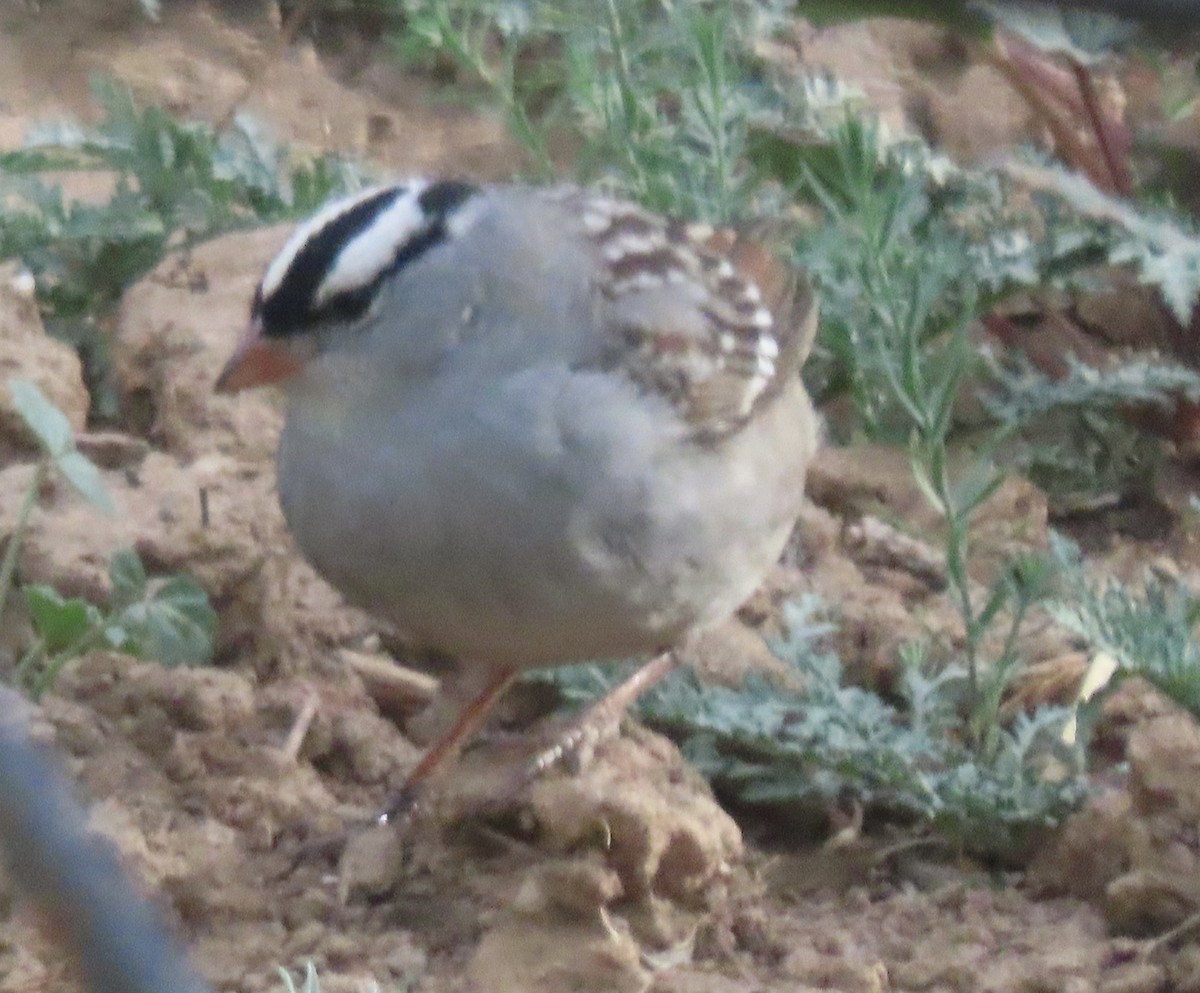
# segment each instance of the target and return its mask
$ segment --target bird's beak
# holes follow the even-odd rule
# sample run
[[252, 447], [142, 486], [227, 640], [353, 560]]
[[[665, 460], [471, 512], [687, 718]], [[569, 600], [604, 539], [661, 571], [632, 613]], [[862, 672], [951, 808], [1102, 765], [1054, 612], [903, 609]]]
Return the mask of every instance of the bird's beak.
[[242, 336], [234, 352], [217, 379], [214, 390], [219, 393], [233, 393], [248, 388], [280, 382], [300, 372], [305, 363], [285, 341], [274, 341], [263, 336], [261, 320], [255, 317], [251, 322]]

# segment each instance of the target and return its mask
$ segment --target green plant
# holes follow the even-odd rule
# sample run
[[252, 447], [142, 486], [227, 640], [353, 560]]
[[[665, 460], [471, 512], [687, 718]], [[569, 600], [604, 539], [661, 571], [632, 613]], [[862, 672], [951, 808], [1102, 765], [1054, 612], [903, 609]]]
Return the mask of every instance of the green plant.
[[[22, 590], [35, 635], [14, 668], [14, 680], [36, 699], [52, 687], [62, 669], [75, 658], [96, 647], [105, 647], [169, 665], [202, 664], [211, 658], [216, 617], [203, 589], [192, 579], [180, 576], [151, 581], [135, 551], [118, 549], [109, 561], [110, 601], [105, 610], [80, 598], [65, 598], [50, 586], [30, 585]], [[73, 432], [65, 416], [47, 400], [33, 383], [15, 378], [7, 383], [16, 410], [36, 437], [43, 452], [19, 508], [0, 567], [0, 615], [7, 603], [29, 518], [39, 492], [52, 472], [59, 475], [100, 512], [113, 513], [113, 506], [98, 470], [75, 446]]]
[[[0, 259], [17, 259], [34, 276], [37, 299], [48, 331], [82, 349], [99, 415], [115, 414], [115, 399], [107, 385], [103, 325], [126, 288], [170, 251], [180, 251], [217, 234], [309, 212], [334, 193], [359, 185], [363, 174], [346, 161], [329, 156], [297, 160], [270, 139], [254, 120], [239, 115], [227, 131], [217, 135], [208, 124], [180, 123], [159, 107], [139, 108], [126, 88], [99, 78], [91, 85], [105, 115], [98, 124], [86, 128], [71, 122], [47, 122], [30, 128], [21, 149], [0, 153]], [[111, 182], [111, 192], [100, 200], [68, 199], [52, 176], [64, 172], [90, 173], [100, 184]]]
[[473, 3], [469, 0], [401, 0], [397, 5], [404, 13], [404, 26], [395, 38], [396, 52], [402, 63], [408, 68], [435, 70], [445, 61], [469, 83], [481, 87], [503, 112], [506, 126], [530, 156], [535, 174], [544, 180], [553, 172], [544, 132], [554, 115], [549, 108], [534, 111], [544, 93], [553, 96], [563, 83], [561, 72], [535, 62], [530, 73], [522, 73], [522, 55], [527, 47], [555, 39], [554, 23], [534, 25], [525, 4], [502, 1]]
[[65, 598], [50, 586], [31, 585], [24, 588], [26, 604], [33, 625], [34, 638], [15, 668], [15, 679], [36, 699], [53, 686], [65, 666], [86, 652], [100, 646], [170, 666], [206, 664], [211, 659], [216, 616], [203, 589], [194, 580], [181, 575], [151, 582], [138, 556], [132, 549], [114, 551], [109, 563], [110, 601], [105, 610], [80, 598]]
[[1200, 598], [1180, 582], [1167, 582], [1148, 574], [1139, 593], [1112, 578], [1098, 583], [1084, 574], [1078, 548], [1064, 538], [1054, 534], [1051, 546], [1062, 576], [1062, 594], [1048, 607], [1056, 620], [1096, 650], [1108, 653], [1118, 666], [1108, 685], [1114, 687], [1127, 676], [1140, 676], [1200, 720], [1200, 644], [1196, 639], [1196, 627], [1200, 620]]
[[1155, 287], [1182, 326], [1188, 326], [1200, 296], [1200, 230], [1178, 210], [1172, 211], [1161, 204], [1143, 203], [1105, 193], [1083, 177], [1060, 168], [1014, 163], [1006, 171], [1040, 197], [1046, 208], [1069, 212], [1070, 218], [1051, 215], [1074, 227], [1076, 235], [1085, 240], [1092, 253], [1112, 265], [1131, 267], [1143, 283]]
[[[810, 269], [820, 290], [822, 319], [818, 345], [804, 375], [819, 403], [849, 393], [857, 418], [843, 426], [842, 440], [859, 431], [875, 439], [907, 443], [914, 413], [901, 398], [941, 380], [954, 415], [967, 385], [984, 382], [984, 407], [991, 419], [983, 446], [995, 460], [1027, 473], [1053, 495], [1074, 499], [1146, 487], [1163, 449], [1125, 417], [1130, 406], [1150, 405], [1170, 410], [1182, 399], [1194, 399], [1200, 378], [1183, 363], [1157, 356], [1097, 370], [1063, 355], [1067, 373], [1054, 379], [1034, 372], [1019, 356], [999, 356], [958, 333], [973, 319], [994, 330], [1009, 321], [993, 309], [1013, 293], [1086, 292], [1103, 285], [1103, 267], [1128, 267], [1158, 292], [1183, 326], [1188, 324], [1200, 290], [1195, 226], [1170, 211], [1106, 194], [1077, 174], [1026, 163], [1010, 163], [994, 173], [959, 169], [913, 136], [890, 137], [855, 108], [853, 94], [842, 90], [840, 115], [836, 95], [821, 114], [808, 113], [800, 136], [769, 127], [757, 133], [751, 147], [782, 184], [820, 209], [821, 223], [798, 238], [797, 257]], [[912, 313], [890, 307], [888, 293], [909, 293]], [[799, 104], [811, 108], [810, 86]], [[915, 335], [904, 330], [904, 321], [917, 323]]]
[[1126, 411], [1144, 409], [1167, 416], [1179, 400], [1200, 401], [1200, 375], [1192, 368], [1164, 357], [1126, 359], [1121, 365], [1101, 372], [1066, 355], [1065, 373], [1054, 379], [1018, 357], [996, 355], [989, 350], [983, 353], [990, 381], [978, 396], [1003, 436], [1002, 456], [1060, 504], [1085, 506], [1103, 497], [1151, 487], [1165, 455], [1163, 448], [1124, 415]]
[[[1016, 641], [1028, 609], [1044, 593], [1045, 565], [1032, 555], [1016, 560], [982, 591], [974, 589], [970, 537], [972, 519], [1005, 479], [993, 459], [1004, 432], [975, 439], [970, 453], [953, 448], [954, 415], [967, 374], [980, 365], [967, 331], [989, 286], [1006, 282], [995, 270], [990, 281], [983, 278], [980, 258], [960, 217], [936, 207], [923, 171], [904, 167], [908, 152], [882, 148], [875, 127], [850, 117], [833, 131], [830, 154], [810, 155], [795, 161], [811, 195], [823, 206], [828, 223], [802, 250], [830, 302], [823, 342], [831, 351], [827, 384], [841, 382], [853, 392], [863, 428], [870, 434], [908, 444], [914, 479], [942, 520], [947, 581], [962, 621], [968, 739], [985, 757], [996, 755], [1001, 696], [1019, 662]], [[996, 658], [984, 658], [982, 646], [994, 624], [1006, 624], [1003, 646]]]
[[28, 380], [14, 378], [9, 380], [7, 385], [15, 410], [33, 434], [43, 452], [19, 507], [0, 567], [0, 615], [4, 610], [12, 585], [26, 528], [39, 492], [52, 472], [57, 472], [88, 502], [103, 513], [112, 514], [114, 508], [97, 469], [86, 457], [76, 449], [74, 434], [66, 417], [48, 401], [37, 386]]
[[[922, 651], [914, 647], [905, 654], [897, 706], [866, 690], [842, 684], [839, 660], [818, 646], [830, 627], [819, 602], [810, 597], [785, 607], [786, 635], [769, 643], [774, 653], [795, 669], [804, 690], [793, 693], [762, 677], [751, 677], [740, 688], [701, 685], [688, 670], [676, 672], [638, 701], [638, 716], [679, 742], [684, 753], [724, 795], [743, 804], [828, 808], [852, 800], [875, 812], [914, 821], [936, 830], [973, 853], [1016, 857], [1038, 829], [1055, 824], [1075, 808], [1087, 793], [1079, 774], [1082, 755], [1061, 745], [1058, 734], [1068, 713], [1060, 708], [1043, 708], [995, 730], [986, 755], [962, 741], [960, 707], [968, 676], [961, 666], [932, 667]], [[616, 678], [600, 667], [568, 667], [547, 676], [574, 701], [589, 699]], [[1051, 760], [1072, 773], [1063, 777], [1045, 774]]]
[[748, 42], [774, 14], [772, 6], [736, 0], [704, 5], [645, 2], [506, 2], [502, 0], [397, 0], [406, 20], [396, 47], [405, 64], [431, 69], [448, 64], [466, 83], [475, 85], [503, 114], [513, 136], [526, 151], [536, 178], [546, 179], [556, 172], [551, 148], [569, 148], [577, 177], [588, 183], [601, 180], [650, 207], [700, 219], [724, 221], [745, 215], [761, 183], [746, 148], [753, 119], [771, 103], [770, 90], [756, 76]]

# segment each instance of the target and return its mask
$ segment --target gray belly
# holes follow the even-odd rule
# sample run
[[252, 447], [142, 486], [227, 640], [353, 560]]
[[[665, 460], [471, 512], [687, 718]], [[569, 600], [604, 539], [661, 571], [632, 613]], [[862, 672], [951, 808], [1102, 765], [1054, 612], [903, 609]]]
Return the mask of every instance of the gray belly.
[[[535, 666], [638, 654], [667, 646], [689, 629], [722, 619], [748, 597], [780, 553], [798, 510], [812, 441], [806, 399], [798, 385], [775, 401], [765, 421], [756, 422], [712, 450], [693, 446], [677, 437], [671, 412], [633, 401], [632, 388], [614, 379], [562, 369], [527, 371], [478, 395], [467, 417], [458, 391], [448, 387], [419, 392], [388, 418], [371, 423], [336, 405], [316, 411], [291, 405], [279, 455], [279, 485], [284, 511], [301, 551], [348, 600], [393, 623], [420, 643], [454, 655], [514, 666]], [[771, 424], [796, 424], [781, 446]]]

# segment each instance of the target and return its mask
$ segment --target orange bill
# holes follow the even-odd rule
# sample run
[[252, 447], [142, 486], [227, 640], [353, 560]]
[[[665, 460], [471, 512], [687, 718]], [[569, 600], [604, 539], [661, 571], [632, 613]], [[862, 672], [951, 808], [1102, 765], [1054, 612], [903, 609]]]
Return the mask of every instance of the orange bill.
[[262, 337], [260, 321], [255, 320], [248, 326], [231, 357], [217, 379], [214, 389], [220, 393], [233, 393], [245, 389], [280, 382], [298, 373], [303, 367], [304, 363], [285, 342], [272, 340]]

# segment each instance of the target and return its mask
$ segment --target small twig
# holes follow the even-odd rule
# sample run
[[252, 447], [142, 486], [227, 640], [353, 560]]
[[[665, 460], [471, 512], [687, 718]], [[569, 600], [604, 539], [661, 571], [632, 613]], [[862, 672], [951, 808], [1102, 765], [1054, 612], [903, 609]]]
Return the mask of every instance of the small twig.
[[856, 799], [851, 801], [851, 809], [848, 816], [840, 808], [835, 807], [828, 812], [832, 825], [838, 829], [823, 843], [822, 847], [827, 850], [842, 848], [855, 844], [861, 839], [865, 815], [864, 805]]
[[[1088, 68], [1072, 60], [1072, 66], [1086, 112], [1100, 150], [1109, 173], [1112, 189], [1121, 195], [1128, 196], [1132, 194], [1132, 181], [1128, 166], [1121, 151], [1127, 150], [1129, 144], [1126, 136], [1115, 134], [1113, 123], [1100, 106], [1095, 90], [1094, 82]], [[1126, 149], [1118, 150], [1118, 144], [1124, 145]]]
[[1192, 932], [1200, 929], [1200, 910], [1191, 914], [1173, 928], [1146, 943], [1139, 952], [1139, 957], [1145, 960], [1156, 955], [1172, 943]]
[[294, 763], [300, 756], [300, 748], [304, 747], [304, 741], [312, 724], [313, 718], [317, 716], [317, 709], [320, 704], [320, 698], [315, 690], [310, 690], [304, 700], [288, 734], [287, 739], [280, 748], [280, 754], [286, 762]]
[[341, 653], [343, 661], [360, 677], [367, 693], [385, 716], [405, 717], [431, 702], [439, 691], [440, 684], [436, 678], [377, 656], [346, 650]]
[[293, 763], [297, 761], [301, 748], [317, 712], [320, 700], [316, 691], [310, 690], [297, 716], [281, 749], [281, 756], [288, 762]]
[[907, 838], [876, 850], [873, 855], [878, 863], [882, 863], [909, 851], [923, 848], [944, 849], [951, 849], [951, 844], [947, 838], [931, 835]]
[[866, 515], [844, 528], [843, 541], [851, 556], [861, 565], [874, 566], [908, 573], [937, 593], [944, 590], [948, 584], [944, 554], [925, 541], [903, 533], [897, 528], [876, 517]]
[[470, 826], [470, 831], [481, 840], [494, 844], [503, 849], [507, 854], [520, 856], [532, 859], [540, 858], [541, 852], [535, 845], [508, 834], [484, 823], [472, 822]]
[[985, 61], [1000, 72], [1049, 131], [1061, 159], [1076, 169], [1082, 171], [1100, 188], [1111, 191], [1111, 176], [1106, 163], [1102, 164], [1099, 155], [1082, 140], [1076, 126], [1076, 115], [1081, 108], [1079, 94], [1064, 95], [1059, 84], [1055, 68], [1031, 46], [1014, 37], [997, 32], [994, 44], [980, 47], [980, 52]]

